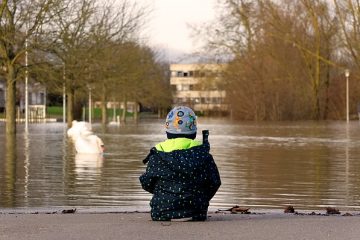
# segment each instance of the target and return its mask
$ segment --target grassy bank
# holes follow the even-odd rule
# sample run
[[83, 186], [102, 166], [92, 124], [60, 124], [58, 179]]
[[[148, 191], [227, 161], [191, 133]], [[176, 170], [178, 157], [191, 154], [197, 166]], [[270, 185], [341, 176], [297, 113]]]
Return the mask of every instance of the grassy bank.
[[[52, 118], [62, 118], [63, 116], [63, 108], [58, 106], [51, 106], [47, 107], [47, 117]], [[102, 115], [102, 112], [100, 108], [94, 108], [92, 112], [92, 118], [95, 120], [101, 120]], [[88, 119], [88, 112], [89, 114], [88, 108], [86, 108], [82, 110], [82, 116], [86, 119]], [[107, 109], [107, 114], [109, 119], [111, 119], [113, 118], [114, 110], [112, 109]], [[116, 109], [115, 114], [117, 116], [121, 116], [123, 111], [124, 110], [118, 109]], [[126, 115], [128, 117], [132, 117], [133, 115], [133, 113], [127, 112]]]
[[[51, 118], [62, 119], [63, 117], [63, 108], [59, 106], [48, 106], [46, 110], [46, 116], [47, 118]], [[92, 112], [92, 119], [96, 121], [100, 121], [102, 117], [102, 112], [100, 108], [94, 108]], [[112, 121], [114, 113], [114, 109], [107, 109], [107, 114], [109, 121]], [[82, 110], [82, 118], [87, 119], [88, 119], [88, 112], [89, 114], [88, 108]], [[115, 114], [115, 116], [122, 116], [122, 114], [123, 110], [120, 109], [116, 109]], [[126, 116], [127, 117], [133, 117], [133, 113], [127, 111]], [[0, 119], [4, 119], [5, 117], [5, 113], [0, 113]]]

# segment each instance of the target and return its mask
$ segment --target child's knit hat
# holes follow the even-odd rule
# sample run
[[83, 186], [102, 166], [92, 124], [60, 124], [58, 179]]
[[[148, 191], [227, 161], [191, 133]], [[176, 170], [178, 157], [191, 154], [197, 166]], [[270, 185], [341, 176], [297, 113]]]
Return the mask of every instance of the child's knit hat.
[[166, 132], [172, 134], [181, 134], [188, 135], [193, 134], [197, 132], [197, 124], [196, 120], [197, 118], [195, 114], [191, 108], [184, 106], [177, 106], [172, 109], [168, 114], [166, 118], [165, 129], [166, 127]]

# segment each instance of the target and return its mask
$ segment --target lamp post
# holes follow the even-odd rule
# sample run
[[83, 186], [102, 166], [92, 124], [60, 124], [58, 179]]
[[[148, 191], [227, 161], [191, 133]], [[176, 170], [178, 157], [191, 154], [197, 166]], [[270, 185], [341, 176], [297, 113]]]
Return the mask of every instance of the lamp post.
[[349, 81], [350, 71], [349, 69], [345, 69], [346, 85], [346, 120], [348, 124], [349, 122]]
[[91, 116], [92, 110], [92, 98], [91, 100], [92, 94], [92, 89], [90, 85], [91, 84], [88, 84], [89, 94], [89, 104], [88, 102], [89, 110], [89, 122], [91, 126], [92, 120], [92, 114]]
[[66, 122], [66, 81], [65, 83], [66, 79], [65, 74], [66, 74], [65, 69], [65, 65], [64, 63], [63, 70], [63, 122], [65, 126]]
[[65, 82], [63, 85], [63, 123], [65, 126], [66, 122], [66, 91]]
[[[28, 124], [29, 120], [28, 118], [29, 114], [28, 111], [29, 107], [28, 94], [28, 40], [26, 36], [25, 43], [25, 132], [28, 132]], [[27, 35], [27, 32], [26, 33]]]

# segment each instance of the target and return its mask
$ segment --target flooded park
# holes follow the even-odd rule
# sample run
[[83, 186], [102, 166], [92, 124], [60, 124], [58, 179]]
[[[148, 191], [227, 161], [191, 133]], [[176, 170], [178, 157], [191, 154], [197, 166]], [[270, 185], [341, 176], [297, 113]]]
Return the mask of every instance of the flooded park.
[[[314, 121], [302, 122], [235, 122], [224, 119], [199, 118], [199, 127], [197, 139], [201, 141], [201, 130], [208, 129], [210, 133], [211, 152], [218, 166], [222, 181], [221, 187], [211, 202], [210, 208], [215, 209], [237, 205], [260, 209], [281, 209], [288, 205], [292, 205], [298, 209], [322, 209], [328, 206], [335, 206], [342, 210], [360, 210], [360, 125], [358, 121], [351, 121], [348, 125], [343, 121], [318, 122]], [[4, 122], [0, 124], [0, 208], [71, 207], [89, 208], [114, 207], [134, 210], [143, 209], [148, 210], [151, 195], [142, 189], [138, 179], [146, 167], [142, 162], [151, 147], [165, 139], [163, 120], [151, 119], [143, 119], [139, 122], [118, 126], [109, 125], [105, 130], [98, 124], [93, 124], [93, 130], [103, 141], [105, 145], [104, 155], [94, 154], [76, 154], [73, 144], [66, 135], [67, 130], [63, 123], [52, 123], [30, 124], [28, 133], [24, 133], [24, 126], [19, 124], [16, 139], [6, 138]]]

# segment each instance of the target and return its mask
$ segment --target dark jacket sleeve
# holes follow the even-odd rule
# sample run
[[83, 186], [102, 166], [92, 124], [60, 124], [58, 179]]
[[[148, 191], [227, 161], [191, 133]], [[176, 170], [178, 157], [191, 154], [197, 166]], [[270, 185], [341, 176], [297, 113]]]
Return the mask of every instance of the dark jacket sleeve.
[[141, 175], [139, 179], [141, 183], [143, 189], [151, 193], [153, 193], [158, 177], [156, 172], [157, 172], [155, 167], [156, 163], [156, 159], [154, 155], [153, 154], [149, 156], [148, 157], [148, 164], [146, 170], [146, 172]]
[[210, 160], [208, 166], [208, 174], [209, 172], [208, 179], [207, 187], [208, 189], [207, 191], [208, 195], [208, 200], [210, 201], [213, 197], [219, 188], [221, 184], [221, 181], [219, 172], [214, 160], [212, 156], [210, 154]]

